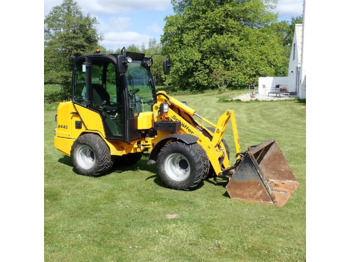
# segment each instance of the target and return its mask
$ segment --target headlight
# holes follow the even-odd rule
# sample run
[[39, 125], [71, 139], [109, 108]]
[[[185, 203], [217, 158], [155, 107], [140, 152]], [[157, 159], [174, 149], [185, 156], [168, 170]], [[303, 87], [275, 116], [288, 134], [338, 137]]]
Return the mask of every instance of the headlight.
[[160, 112], [161, 114], [165, 114], [168, 113], [169, 109], [169, 107], [168, 103], [161, 103], [160, 108]]

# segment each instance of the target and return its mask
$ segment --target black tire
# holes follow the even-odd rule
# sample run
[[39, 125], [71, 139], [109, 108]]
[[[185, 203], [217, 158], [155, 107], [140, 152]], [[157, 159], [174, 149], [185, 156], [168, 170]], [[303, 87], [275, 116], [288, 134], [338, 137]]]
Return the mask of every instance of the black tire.
[[143, 154], [144, 153], [140, 152], [138, 153], [131, 153], [126, 155], [120, 156], [115, 156], [111, 159], [113, 159], [113, 168], [117, 168], [119, 166], [128, 166], [136, 164], [141, 158]]
[[97, 135], [93, 134], [84, 134], [77, 139], [74, 143], [71, 150], [71, 157], [73, 165], [75, 171], [82, 175], [89, 176], [99, 176], [107, 173], [112, 167], [113, 163], [108, 145], [104, 142], [102, 138]]
[[189, 145], [178, 141], [172, 141], [164, 146], [158, 154], [157, 163], [158, 173], [161, 179], [167, 187], [180, 190], [188, 190], [197, 187], [204, 179], [208, 174], [210, 166], [208, 158], [202, 147], [198, 143]]

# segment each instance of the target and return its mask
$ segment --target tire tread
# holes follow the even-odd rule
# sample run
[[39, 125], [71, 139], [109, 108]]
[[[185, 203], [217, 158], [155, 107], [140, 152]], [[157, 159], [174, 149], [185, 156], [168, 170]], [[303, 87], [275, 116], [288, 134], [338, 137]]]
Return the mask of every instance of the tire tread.
[[[88, 133], [81, 136], [75, 141], [72, 147], [71, 152], [71, 156], [73, 165], [75, 170], [79, 173], [83, 175], [90, 176], [100, 176], [107, 173], [112, 167], [113, 163], [108, 145], [104, 142], [102, 138], [95, 134]], [[82, 144], [86, 144], [92, 147], [95, 152], [94, 153], [97, 161], [95, 166], [88, 170], [82, 169], [77, 163], [75, 159], [75, 154], [76, 149]]]
[[[158, 173], [163, 182], [169, 187], [173, 189], [184, 190], [193, 189], [197, 187], [204, 179], [208, 175], [210, 164], [206, 153], [202, 147], [198, 143], [188, 145], [179, 141], [172, 141], [164, 146], [160, 151], [158, 156], [157, 165], [158, 169]], [[167, 155], [175, 151], [176, 150], [184, 150], [187, 158], [189, 157], [191, 158], [194, 165], [195, 169], [192, 167], [190, 178], [184, 181], [178, 182], [171, 179], [165, 174], [163, 165], [163, 161]]]

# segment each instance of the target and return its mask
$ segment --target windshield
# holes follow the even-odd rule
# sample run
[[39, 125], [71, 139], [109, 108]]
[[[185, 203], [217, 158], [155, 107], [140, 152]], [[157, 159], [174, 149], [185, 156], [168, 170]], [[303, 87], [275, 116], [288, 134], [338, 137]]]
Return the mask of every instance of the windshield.
[[133, 61], [130, 63], [128, 63], [128, 69], [126, 73], [126, 78], [128, 87], [130, 111], [131, 111], [131, 117], [136, 116], [141, 112], [152, 111], [152, 106], [154, 102], [153, 89], [153, 85], [154, 87], [152, 76], [150, 70], [141, 65], [141, 61]]

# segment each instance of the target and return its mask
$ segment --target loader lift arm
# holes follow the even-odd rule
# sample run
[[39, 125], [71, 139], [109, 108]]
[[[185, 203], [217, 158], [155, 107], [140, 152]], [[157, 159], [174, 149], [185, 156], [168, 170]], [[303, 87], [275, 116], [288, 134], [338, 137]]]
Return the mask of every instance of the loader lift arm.
[[[216, 125], [207, 119], [198, 114], [195, 110], [173, 97], [168, 96], [165, 92], [160, 91], [156, 94], [165, 98], [160, 100], [159, 103], [166, 102], [172, 106], [173, 110], [169, 109], [168, 115], [170, 120], [180, 121], [183, 128], [183, 132], [191, 134], [199, 137], [199, 143], [205, 150], [212, 166], [217, 176], [222, 176], [224, 175], [223, 171], [230, 167], [229, 159], [224, 155], [228, 153], [223, 152], [223, 148], [222, 139], [229, 121], [231, 119], [232, 128], [235, 146], [237, 161], [240, 157], [241, 150], [240, 148], [235, 115], [233, 110], [228, 110], [220, 116]], [[191, 123], [185, 119], [186, 114], [191, 117], [195, 116], [207, 124], [214, 128], [214, 132], [196, 122], [195, 123]], [[203, 129], [210, 134], [210, 138], [208, 139], [203, 138]], [[175, 110], [179, 110], [185, 114], [183, 117], [181, 113], [176, 113]]]
[[[279, 147], [274, 139], [269, 139], [258, 145], [249, 147], [245, 152], [241, 153], [236, 122], [235, 115], [233, 110], [228, 110], [219, 117], [217, 124], [215, 124], [200, 115], [193, 109], [176, 99], [172, 97], [167, 96], [165, 92], [158, 92], [158, 95], [167, 98], [158, 102], [160, 103], [166, 102], [170, 104], [168, 115], [170, 121], [181, 121], [182, 131], [198, 137], [198, 143], [205, 151], [216, 175], [221, 177], [225, 176], [229, 176], [229, 182], [226, 187], [228, 193], [232, 199], [237, 199], [249, 202], [254, 202], [273, 205], [282, 206], [286, 203], [293, 192], [298, 187], [298, 183]], [[236, 160], [235, 165], [231, 166], [228, 159], [226, 150], [222, 142], [224, 133], [231, 118], [231, 122], [236, 153]], [[193, 115], [214, 128], [213, 132], [209, 129], [201, 125], [192, 119]], [[210, 134], [210, 137], [204, 137], [204, 130]]]
[[238, 134], [236, 122], [235, 115], [233, 110], [227, 110], [219, 119], [217, 125], [216, 125], [212, 123], [208, 120], [201, 116], [196, 113], [194, 115], [201, 119], [201, 120], [215, 128], [215, 131], [213, 135], [212, 142], [214, 146], [218, 146], [222, 140], [229, 119], [231, 119], [233, 134], [236, 152], [237, 159], [241, 158], [240, 157], [241, 150], [240, 148]]

